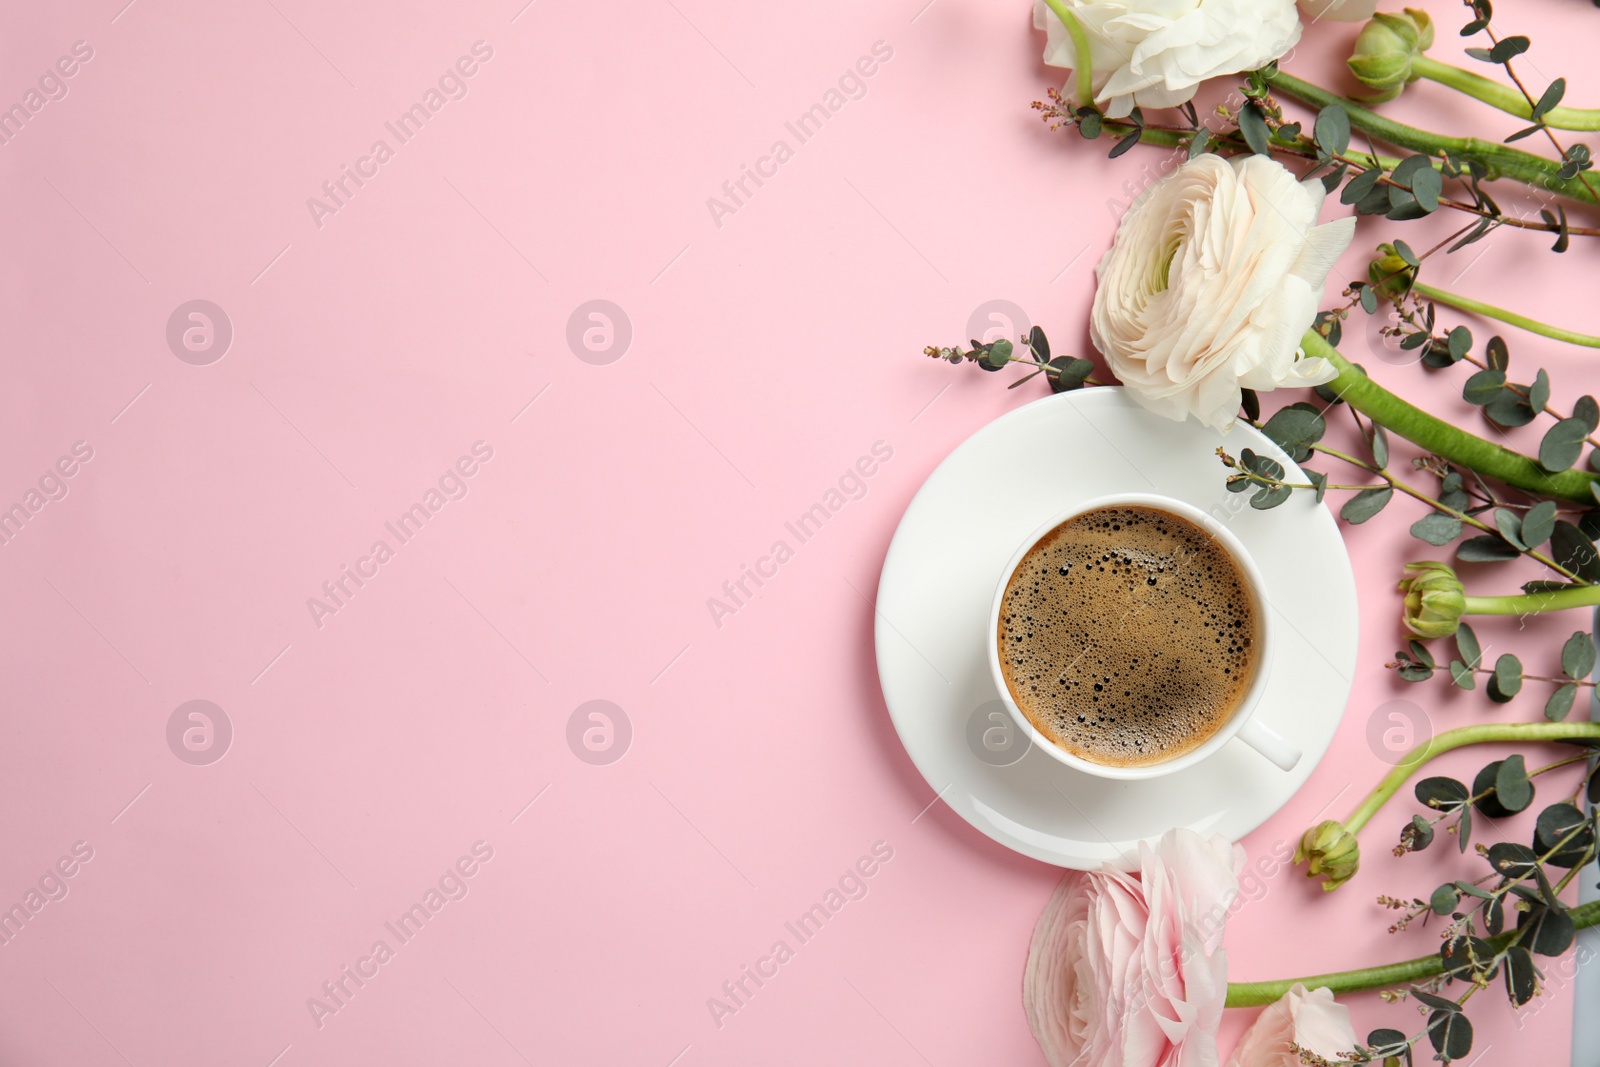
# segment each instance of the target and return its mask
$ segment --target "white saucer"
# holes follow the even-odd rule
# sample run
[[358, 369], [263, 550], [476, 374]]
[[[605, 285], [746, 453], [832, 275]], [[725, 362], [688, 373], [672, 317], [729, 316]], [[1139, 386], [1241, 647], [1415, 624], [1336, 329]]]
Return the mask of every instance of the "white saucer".
[[[1120, 388], [1094, 387], [1039, 399], [990, 423], [964, 442], [933, 472], [909, 506], [889, 547], [878, 590], [875, 642], [881, 685], [896, 730], [917, 768], [940, 797], [976, 828], [1018, 852], [1055, 865], [1084, 869], [1134, 861], [1138, 843], [1179, 825], [1237, 840], [1274, 814], [1308, 778], [1332, 739], [1349, 694], [1357, 650], [1357, 605], [1350, 561], [1332, 514], [1304, 491], [1270, 512], [1249, 508], [1250, 493], [1230, 494], [1215, 450], [1220, 444], [1236, 457], [1244, 447], [1278, 460], [1298, 480], [1298, 468], [1259, 432], [1242, 423], [1225, 436], [1193, 422], [1177, 423], [1140, 409]], [[1263, 575], [1276, 629], [1267, 690], [1256, 715], [1304, 752], [1294, 771], [1282, 772], [1236, 739], [1194, 768], [1147, 781], [1117, 782], [1083, 774], [1026, 745], [1002, 710], [986, 661], [987, 617], [1003, 567], [1024, 538], [1044, 521], [1081, 500], [1128, 490], [1156, 492], [1183, 499], [1221, 519], [1245, 544]]]

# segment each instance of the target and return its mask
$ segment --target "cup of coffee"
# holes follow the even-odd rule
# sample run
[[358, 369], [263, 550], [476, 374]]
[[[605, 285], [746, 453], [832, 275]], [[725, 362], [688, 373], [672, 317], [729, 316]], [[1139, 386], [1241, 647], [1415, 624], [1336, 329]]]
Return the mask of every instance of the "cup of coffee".
[[988, 634], [990, 666], [1004, 705], [1033, 744], [1068, 766], [1101, 777], [1125, 780], [1151, 778], [1191, 767], [1237, 737], [1286, 772], [1302, 755], [1295, 746], [1252, 716], [1266, 687], [1271, 617], [1260, 574], [1239, 540], [1200, 510], [1182, 501], [1152, 494], [1122, 494], [1088, 501], [1052, 518], [1026, 539], [1004, 569], [993, 603]]

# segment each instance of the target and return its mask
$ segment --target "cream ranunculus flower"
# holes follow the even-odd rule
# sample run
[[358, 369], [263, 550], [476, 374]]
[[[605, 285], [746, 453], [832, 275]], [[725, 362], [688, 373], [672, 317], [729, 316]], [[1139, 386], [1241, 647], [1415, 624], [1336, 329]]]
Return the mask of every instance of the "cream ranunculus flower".
[[1330, 1062], [1340, 1062], [1340, 1053], [1353, 1053], [1357, 1042], [1348, 1009], [1336, 1002], [1331, 991], [1324, 987], [1307, 992], [1302, 984], [1296, 982], [1278, 1002], [1264, 1009], [1240, 1041], [1228, 1063], [1228, 1067], [1302, 1067], [1303, 1061], [1296, 1049], [1302, 1049]]
[[[1294, 0], [1061, 0], [1083, 27], [1089, 41], [1095, 99], [1110, 117], [1127, 116], [1135, 105], [1146, 108], [1174, 107], [1191, 99], [1204, 79], [1257, 69], [1285, 54], [1299, 40], [1301, 28]], [[1060, 18], [1041, 0], [1035, 0], [1034, 25], [1048, 32], [1044, 63], [1071, 69], [1078, 65], [1074, 45]]]
[[1050, 1067], [1196, 1067], [1218, 1063], [1217, 1036], [1227, 991], [1226, 958], [1220, 944], [1228, 908], [1239, 890], [1235, 872], [1243, 854], [1219, 835], [1207, 838], [1189, 829], [1173, 829], [1154, 846], [1141, 842], [1138, 873], [1070, 871], [1058, 886], [1036, 926], [1024, 974], [1023, 1000], [1028, 1022]]
[[1319, 180], [1300, 182], [1278, 162], [1255, 154], [1228, 159], [1203, 153], [1144, 191], [1123, 217], [1112, 246], [1097, 267], [1098, 285], [1091, 311], [1090, 336], [1128, 392], [1145, 407], [1179, 421], [1190, 415], [1219, 430], [1230, 428], [1240, 407], [1242, 387], [1260, 391], [1324, 383], [1337, 373], [1324, 359], [1301, 357], [1300, 340], [1315, 318], [1327, 275], [1354, 235], [1353, 216], [1318, 225], [1317, 218], [1325, 193]]
[[1299, 5], [1303, 14], [1313, 22], [1323, 19], [1342, 21], [1358, 21], [1373, 17], [1377, 4], [1377, 0], [1299, 0]]

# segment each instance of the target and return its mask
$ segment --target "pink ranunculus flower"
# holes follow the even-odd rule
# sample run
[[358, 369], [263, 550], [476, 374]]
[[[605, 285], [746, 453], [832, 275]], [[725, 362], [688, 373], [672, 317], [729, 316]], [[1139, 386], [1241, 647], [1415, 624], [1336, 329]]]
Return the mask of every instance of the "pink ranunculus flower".
[[1138, 871], [1069, 872], [1058, 886], [1036, 926], [1024, 975], [1024, 1005], [1029, 1023], [1050, 1067], [1216, 1067], [1219, 1061], [1216, 1039], [1227, 991], [1225, 952], [1220, 947], [1226, 913], [1239, 888], [1235, 872], [1244, 854], [1220, 836], [1205, 837], [1186, 828], [1168, 831], [1154, 847], [1141, 842]]
[[1307, 992], [1302, 984], [1296, 982], [1280, 1000], [1264, 1009], [1243, 1037], [1228, 1062], [1228, 1067], [1301, 1067], [1303, 1061], [1296, 1049], [1302, 1049], [1331, 1062], [1338, 1062], [1340, 1054], [1354, 1052], [1357, 1040], [1347, 1008], [1336, 1002], [1331, 991], [1324, 987]]

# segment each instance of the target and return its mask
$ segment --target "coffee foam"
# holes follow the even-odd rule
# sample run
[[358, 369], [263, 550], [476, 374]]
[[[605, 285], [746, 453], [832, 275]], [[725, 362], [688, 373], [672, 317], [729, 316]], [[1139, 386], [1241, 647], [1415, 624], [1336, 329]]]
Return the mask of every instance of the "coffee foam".
[[1102, 765], [1127, 767], [1166, 762], [1198, 747], [1225, 725], [1248, 690], [1255, 668], [1256, 612], [1244, 576], [1227, 550], [1202, 528], [1184, 518], [1152, 507], [1125, 506], [1096, 509], [1066, 521], [1040, 539], [1018, 564], [1003, 595], [997, 637], [1002, 673], [1013, 698], [1034, 727], [1074, 756]]

